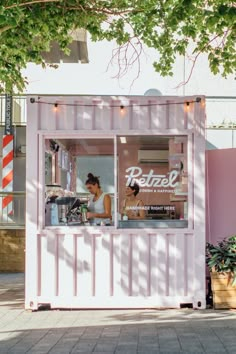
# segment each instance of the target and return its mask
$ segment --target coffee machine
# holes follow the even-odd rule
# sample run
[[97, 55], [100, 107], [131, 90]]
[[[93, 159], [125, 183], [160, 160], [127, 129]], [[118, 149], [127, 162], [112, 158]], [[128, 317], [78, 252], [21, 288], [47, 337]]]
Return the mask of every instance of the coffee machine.
[[66, 196], [62, 196], [64, 197], [57, 197], [55, 201], [58, 206], [58, 210], [59, 222], [61, 223], [68, 224], [73, 222], [74, 223], [81, 223], [81, 221], [80, 202], [78, 198], [74, 197]]

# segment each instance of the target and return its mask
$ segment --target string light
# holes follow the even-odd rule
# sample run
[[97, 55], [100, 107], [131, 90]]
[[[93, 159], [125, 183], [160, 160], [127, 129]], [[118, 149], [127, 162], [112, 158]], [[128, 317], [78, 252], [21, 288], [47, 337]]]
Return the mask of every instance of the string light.
[[[190, 109], [190, 102], [186, 102], [186, 105], [185, 105], [187, 113]], [[196, 100], [196, 102], [197, 102], [197, 101]]]
[[[196, 97], [196, 99], [191, 101], [185, 102], [187, 101], [177, 102], [171, 102], [147, 103], [141, 104], [143, 103], [137, 104], [135, 105], [139, 107], [162, 106], [179, 105], [183, 105], [183, 103], [188, 111], [190, 108], [190, 104], [193, 103], [201, 103], [202, 101], [201, 97]], [[54, 110], [57, 111], [58, 107], [61, 106], [83, 107], [97, 107], [97, 105], [95, 104], [72, 103], [57, 103], [35, 100], [35, 98], [30, 98], [30, 102], [33, 104], [34, 103], [50, 105], [54, 105]], [[129, 104], [125, 105], [111, 105], [108, 107], [115, 108], [120, 108], [120, 114], [124, 113], [127, 108], [133, 107], [133, 104]]]
[[58, 110], [58, 103], [54, 103], [54, 109], [53, 107], [54, 112], [57, 112]]
[[122, 105], [120, 105], [120, 112], [121, 116], [124, 116], [125, 114], [125, 107]]
[[201, 107], [204, 108], [206, 104], [206, 101], [205, 100], [201, 100]]

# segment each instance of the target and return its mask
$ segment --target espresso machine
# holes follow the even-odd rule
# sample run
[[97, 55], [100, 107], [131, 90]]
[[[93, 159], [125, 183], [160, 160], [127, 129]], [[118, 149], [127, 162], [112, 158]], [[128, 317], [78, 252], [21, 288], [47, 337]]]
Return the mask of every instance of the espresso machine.
[[57, 197], [55, 201], [58, 207], [58, 211], [59, 223], [70, 224], [74, 223], [75, 224], [79, 224], [81, 223], [81, 219], [80, 202], [78, 198], [74, 197], [66, 196], [62, 196], [64, 197]]

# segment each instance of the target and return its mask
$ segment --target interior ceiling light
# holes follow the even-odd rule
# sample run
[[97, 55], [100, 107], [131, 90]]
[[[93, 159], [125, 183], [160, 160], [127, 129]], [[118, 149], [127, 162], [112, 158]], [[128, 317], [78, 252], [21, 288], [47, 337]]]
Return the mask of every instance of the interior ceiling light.
[[120, 141], [122, 144], [126, 144], [127, 142], [126, 137], [120, 137]]

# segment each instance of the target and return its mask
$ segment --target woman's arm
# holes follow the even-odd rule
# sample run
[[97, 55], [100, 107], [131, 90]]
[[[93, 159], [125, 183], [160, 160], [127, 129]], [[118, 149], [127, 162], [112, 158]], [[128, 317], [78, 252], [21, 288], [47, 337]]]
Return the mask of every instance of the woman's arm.
[[[128, 210], [127, 216], [128, 214], [128, 219], [132, 220], [136, 220], [145, 219], [146, 217], [145, 209], [144, 208], [140, 208], [138, 214], [139, 215], [133, 215], [131, 209], [129, 212]], [[144, 207], [144, 204], [142, 200], [140, 200], [138, 204], [138, 207]]]
[[139, 210], [139, 218], [141, 219], [145, 219], [146, 217], [146, 212], [144, 208], [144, 204], [142, 200], [140, 200], [139, 206], [143, 207], [143, 208]]
[[123, 200], [121, 205], [122, 205], [120, 212], [122, 218], [123, 218], [126, 206], [126, 200], [125, 199]]
[[103, 201], [104, 208], [104, 212], [102, 213], [97, 213], [89, 212], [87, 213], [87, 217], [88, 219], [93, 218], [107, 218], [111, 219], [111, 199], [110, 195], [106, 194], [104, 197], [104, 203]]

